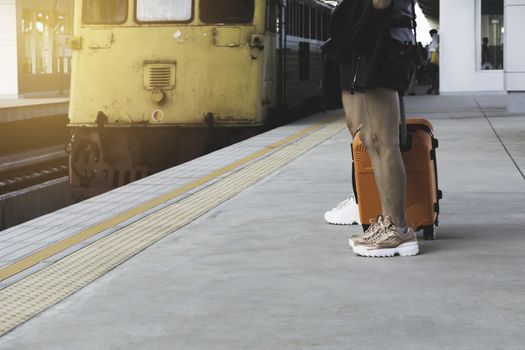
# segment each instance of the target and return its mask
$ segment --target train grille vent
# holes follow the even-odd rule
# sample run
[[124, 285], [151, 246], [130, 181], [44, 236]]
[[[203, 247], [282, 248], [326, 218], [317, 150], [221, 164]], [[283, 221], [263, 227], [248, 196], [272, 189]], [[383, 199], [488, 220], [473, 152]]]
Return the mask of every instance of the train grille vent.
[[146, 89], [151, 90], [156, 88], [169, 89], [173, 89], [175, 86], [175, 62], [171, 63], [146, 63], [144, 73], [144, 84]]

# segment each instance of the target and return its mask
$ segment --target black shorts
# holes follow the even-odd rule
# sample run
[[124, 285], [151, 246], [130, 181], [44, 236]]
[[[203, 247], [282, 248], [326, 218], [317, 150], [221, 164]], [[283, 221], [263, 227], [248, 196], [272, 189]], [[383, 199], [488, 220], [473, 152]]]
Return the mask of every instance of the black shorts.
[[352, 62], [340, 65], [340, 85], [342, 90], [347, 90], [362, 91], [375, 88], [387, 88], [400, 91], [406, 90], [409, 86], [412, 75], [416, 66], [416, 61], [414, 53], [417, 47], [412, 45], [405, 45], [394, 39], [389, 38], [381, 49], [379, 53], [369, 54], [366, 53], [354, 55]]

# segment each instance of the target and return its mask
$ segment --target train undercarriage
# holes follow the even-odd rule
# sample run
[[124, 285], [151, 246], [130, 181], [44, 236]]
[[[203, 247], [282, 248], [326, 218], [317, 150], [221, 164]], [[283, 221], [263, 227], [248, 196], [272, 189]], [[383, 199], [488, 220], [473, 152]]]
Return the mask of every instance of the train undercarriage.
[[66, 148], [69, 154], [70, 182], [72, 186], [75, 199], [82, 200], [127, 184], [181, 163], [194, 159], [207, 153], [250, 137], [260, 132], [258, 127], [213, 128], [209, 127], [181, 127], [177, 126], [155, 127], [137, 127], [133, 126], [119, 127], [71, 127], [71, 138]]

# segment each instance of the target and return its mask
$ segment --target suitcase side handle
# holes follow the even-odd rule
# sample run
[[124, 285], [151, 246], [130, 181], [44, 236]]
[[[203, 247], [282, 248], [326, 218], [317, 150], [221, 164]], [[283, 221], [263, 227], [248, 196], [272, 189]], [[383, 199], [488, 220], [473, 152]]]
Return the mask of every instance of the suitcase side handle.
[[434, 138], [433, 134], [432, 137], [432, 142], [431, 159], [433, 160], [434, 166], [435, 179], [436, 189], [436, 202], [434, 205], [434, 209], [436, 213], [436, 217], [435, 224], [437, 226], [439, 226], [439, 219], [440, 209], [439, 202], [443, 197], [443, 192], [439, 189], [438, 180], [437, 159], [436, 153], [436, 149], [439, 145], [438, 140]]
[[353, 143], [351, 143], [350, 148], [351, 146], [352, 164], [351, 162], [352, 174], [352, 186], [356, 203], [357, 204], [359, 203], [357, 191], [356, 181], [355, 170], [354, 152], [353, 149]]

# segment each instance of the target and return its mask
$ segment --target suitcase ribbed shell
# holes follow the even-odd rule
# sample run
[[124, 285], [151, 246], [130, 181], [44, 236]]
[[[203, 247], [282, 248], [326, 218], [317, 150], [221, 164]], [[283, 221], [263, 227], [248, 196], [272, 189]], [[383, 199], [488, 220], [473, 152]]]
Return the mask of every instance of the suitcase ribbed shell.
[[[407, 122], [408, 134], [411, 139], [411, 148], [406, 152], [402, 152], [407, 178], [406, 211], [406, 222], [417, 231], [425, 227], [432, 226], [437, 222], [438, 205], [435, 164], [435, 152], [433, 145], [432, 125], [425, 119], [409, 119]], [[366, 147], [362, 144], [358, 132], [352, 144], [353, 150], [356, 193], [360, 212], [361, 222], [366, 225], [371, 219], [375, 219], [381, 212], [380, 200], [375, 181], [371, 162]]]

